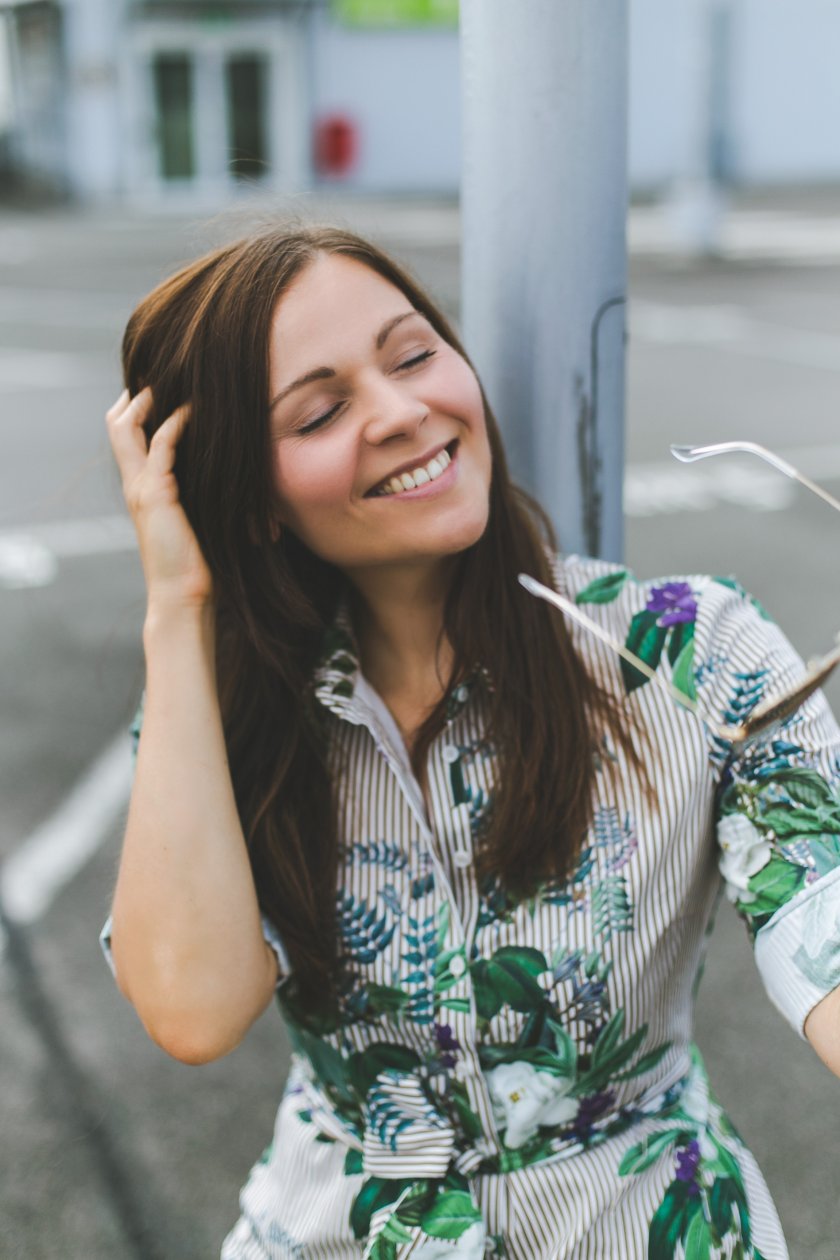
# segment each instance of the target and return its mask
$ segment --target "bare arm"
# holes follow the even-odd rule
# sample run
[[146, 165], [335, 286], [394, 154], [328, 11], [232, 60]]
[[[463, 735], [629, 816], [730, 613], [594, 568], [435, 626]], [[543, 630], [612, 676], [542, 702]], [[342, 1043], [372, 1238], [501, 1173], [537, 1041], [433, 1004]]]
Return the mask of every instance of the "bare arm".
[[144, 638], [147, 671], [144, 719], [113, 907], [112, 950], [119, 988], [134, 1006], [149, 1035], [173, 1057], [195, 1064], [218, 1058], [234, 1048], [271, 999], [277, 979], [277, 962], [262, 934], [257, 898], [229, 771], [215, 679], [212, 580], [179, 501], [173, 471], [176, 443], [189, 417], [183, 408], [160, 427], [147, 450], [142, 425], [150, 400], [146, 390], [130, 403], [126, 394], [108, 414], [111, 442], [121, 471], [126, 499], [137, 529], [148, 593]]

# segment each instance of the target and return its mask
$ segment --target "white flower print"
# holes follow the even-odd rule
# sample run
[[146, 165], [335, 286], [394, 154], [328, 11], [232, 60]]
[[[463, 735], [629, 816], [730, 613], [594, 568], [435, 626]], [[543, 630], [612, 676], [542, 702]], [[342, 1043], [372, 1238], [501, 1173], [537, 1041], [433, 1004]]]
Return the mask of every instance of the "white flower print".
[[505, 1127], [504, 1145], [510, 1149], [519, 1149], [534, 1135], [540, 1125], [555, 1125], [570, 1121], [576, 1116], [578, 1108], [577, 1099], [567, 1097], [574, 1084], [574, 1078], [539, 1071], [525, 1061], [509, 1064], [503, 1064], [488, 1072], [487, 1077], [495, 1117], [498, 1124]]
[[717, 823], [717, 834], [721, 855], [719, 862], [720, 870], [726, 882], [726, 892], [729, 900], [745, 903], [755, 899], [755, 895], [748, 890], [748, 880], [769, 863], [772, 853], [772, 847], [748, 818], [741, 813], [723, 816]]
[[467, 1229], [461, 1237], [454, 1241], [433, 1239], [425, 1240], [412, 1254], [413, 1260], [484, 1260], [485, 1252], [485, 1230], [482, 1222], [476, 1222]]

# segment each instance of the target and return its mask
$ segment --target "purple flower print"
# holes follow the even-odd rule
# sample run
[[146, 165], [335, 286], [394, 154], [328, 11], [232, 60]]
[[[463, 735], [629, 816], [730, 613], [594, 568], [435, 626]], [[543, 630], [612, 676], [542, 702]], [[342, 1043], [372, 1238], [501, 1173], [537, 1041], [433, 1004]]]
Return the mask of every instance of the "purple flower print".
[[676, 1154], [676, 1180], [688, 1184], [690, 1196], [695, 1197], [699, 1192], [699, 1187], [696, 1180], [698, 1167], [700, 1160], [700, 1148], [697, 1139], [692, 1139], [686, 1147], [677, 1149]]
[[660, 587], [652, 587], [645, 610], [661, 614], [656, 623], [663, 628], [681, 623], [694, 621], [697, 613], [697, 603], [691, 587], [688, 583], [668, 583]]
[[439, 1049], [441, 1053], [440, 1061], [442, 1068], [449, 1069], [454, 1068], [456, 1061], [456, 1052], [461, 1049], [460, 1044], [454, 1036], [450, 1024], [442, 1025], [435, 1023], [435, 1034]]
[[581, 1098], [573, 1130], [573, 1136], [582, 1141], [590, 1137], [595, 1122], [611, 1108], [615, 1100], [616, 1095], [614, 1090], [606, 1090]]

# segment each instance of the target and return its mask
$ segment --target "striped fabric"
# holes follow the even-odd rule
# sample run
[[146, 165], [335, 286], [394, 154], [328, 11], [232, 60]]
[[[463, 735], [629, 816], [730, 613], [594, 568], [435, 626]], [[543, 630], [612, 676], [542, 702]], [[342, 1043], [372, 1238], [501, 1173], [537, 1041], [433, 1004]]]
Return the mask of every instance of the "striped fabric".
[[329, 713], [331, 766], [339, 803], [342, 860], [337, 912], [347, 964], [334, 1017], [314, 1027], [296, 1009], [281, 933], [263, 923], [279, 960], [278, 998], [295, 1050], [270, 1146], [241, 1192], [241, 1217], [222, 1245], [222, 1260], [385, 1260], [502, 1257], [515, 1260], [586, 1260], [734, 1256], [780, 1260], [788, 1255], [777, 1216], [759, 1169], [713, 1096], [692, 1037], [693, 991], [720, 882], [745, 919], [770, 996], [801, 1035], [807, 1011], [840, 982], [836, 945], [840, 902], [840, 731], [819, 691], [780, 729], [737, 753], [721, 731], [800, 675], [805, 667], [778, 627], [734, 579], [695, 575], [641, 582], [622, 567], [584, 556], [556, 557], [556, 587], [697, 703], [698, 715], [681, 706], [576, 623], [569, 628], [589, 671], [620, 696], [654, 738], [656, 808], [648, 807], [632, 767], [605, 735], [599, 743], [593, 823], [570, 879], [544, 883], [537, 898], [516, 902], [498, 885], [477, 886], [472, 856], [490, 817], [499, 760], [486, 736], [489, 674], [480, 670], [452, 696], [447, 724], [429, 752], [427, 794], [418, 785], [393, 717], [362, 675], [346, 609], [330, 632], [315, 680], [316, 697]]

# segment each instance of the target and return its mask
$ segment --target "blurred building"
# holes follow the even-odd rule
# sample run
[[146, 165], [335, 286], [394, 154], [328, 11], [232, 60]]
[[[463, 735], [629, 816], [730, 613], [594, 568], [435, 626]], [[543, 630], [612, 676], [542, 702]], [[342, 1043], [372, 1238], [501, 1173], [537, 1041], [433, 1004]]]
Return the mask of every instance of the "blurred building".
[[5, 166], [35, 185], [51, 186], [86, 200], [141, 199], [216, 203], [243, 188], [298, 190], [337, 181], [361, 190], [449, 192], [457, 188], [459, 176], [457, 0], [0, 0], [0, 111], [5, 87], [9, 100], [0, 133], [5, 135]]
[[[0, 177], [94, 201], [217, 203], [247, 188], [296, 192], [330, 183], [369, 193], [457, 192], [461, 173], [457, 0], [0, 0]], [[840, 43], [840, 5], [831, 0], [631, 0], [630, 181], [635, 191], [660, 190], [699, 163], [733, 184], [840, 180], [840, 142], [832, 122], [840, 115], [840, 83], [834, 55]]]

